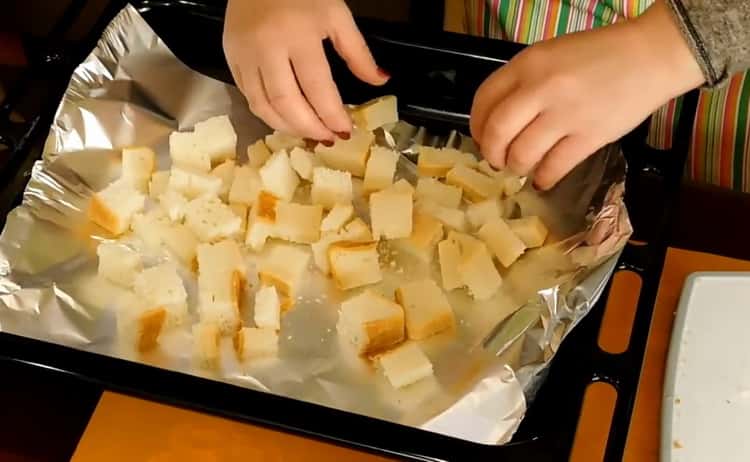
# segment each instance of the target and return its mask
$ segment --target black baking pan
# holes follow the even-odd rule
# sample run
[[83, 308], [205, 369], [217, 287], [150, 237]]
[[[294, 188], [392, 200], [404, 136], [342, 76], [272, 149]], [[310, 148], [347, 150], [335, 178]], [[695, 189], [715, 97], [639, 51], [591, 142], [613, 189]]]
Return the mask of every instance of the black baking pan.
[[[643, 181], [656, 182], [660, 193], [646, 203], [631, 203], [628, 195], [626, 202], [633, 215], [657, 217], [636, 223], [636, 237], [647, 245], [627, 245], [616, 268], [635, 271], [643, 281], [628, 349], [620, 354], [607, 354], [598, 347], [597, 338], [609, 289], [608, 285], [599, 302], [563, 343], [512, 442], [503, 446], [482, 445], [316, 405], [14, 335], [0, 332], [0, 357], [56, 370], [121, 392], [245, 421], [405, 460], [442, 461], [550, 461], [569, 459], [585, 390], [591, 382], [606, 381], [617, 389], [617, 399], [604, 459], [622, 459], [655, 300], [667, 246], [670, 224], [688, 147], [688, 141], [696, 104], [695, 92], [686, 96], [674, 147], [670, 151], [656, 152], [645, 145], [645, 123], [621, 141], [630, 166], [625, 187], [634, 189]], [[442, 32], [432, 25], [382, 23], [372, 20], [358, 21], [380, 65], [394, 76], [385, 88], [375, 89], [356, 81], [337, 58], [331, 56], [333, 71], [345, 101], [356, 103], [381, 94], [397, 94], [403, 119], [436, 131], [456, 129], [466, 132], [473, 93], [484, 78], [523, 49], [521, 45]], [[38, 159], [55, 110], [74, 67], [89, 53], [108, 21], [124, 6], [124, 2], [111, 1], [99, 22], [89, 32], [85, 40], [63, 46], [62, 37], [86, 5], [84, 1], [75, 1], [48, 41], [32, 45], [31, 66], [0, 109], [0, 140], [11, 148], [0, 160], [0, 174], [4, 188], [0, 194], [0, 220], [18, 203], [33, 162]], [[226, 81], [232, 81], [221, 51], [222, 2], [136, 1], [134, 5], [177, 56], [194, 69]], [[26, 114], [26, 122], [14, 123], [7, 118], [13, 109]]]

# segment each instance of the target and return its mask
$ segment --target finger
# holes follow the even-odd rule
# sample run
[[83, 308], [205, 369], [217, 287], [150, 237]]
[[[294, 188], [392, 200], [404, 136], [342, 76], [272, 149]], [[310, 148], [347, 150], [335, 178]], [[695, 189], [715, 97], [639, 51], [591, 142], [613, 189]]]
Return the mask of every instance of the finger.
[[555, 185], [578, 164], [597, 150], [600, 146], [579, 136], [569, 136], [562, 139], [551, 149], [540, 163], [537, 168], [534, 175], [534, 185], [537, 189], [547, 190], [551, 188]]
[[273, 108], [290, 128], [294, 134], [318, 140], [333, 140], [333, 134], [320, 120], [302, 94], [287, 55], [269, 55], [267, 59], [262, 63], [260, 71], [268, 100]]
[[506, 168], [521, 176], [528, 175], [543, 158], [565, 135], [559, 119], [546, 113], [542, 113], [523, 129], [519, 135], [511, 142], [507, 150]]
[[247, 79], [242, 71], [242, 67], [236, 66], [232, 74], [236, 74], [235, 79], [247, 100], [250, 111], [272, 128], [283, 132], [287, 132], [291, 129], [284, 121], [280, 115], [273, 109], [266, 95], [259, 69], [252, 67], [250, 75]]
[[321, 41], [312, 46], [292, 54], [291, 58], [293, 67], [301, 88], [305, 96], [314, 109], [321, 120], [328, 128], [338, 133], [348, 133], [352, 129], [351, 120], [344, 108], [343, 102], [334, 82]]
[[482, 140], [483, 130], [492, 108], [514, 88], [516, 81], [512, 69], [504, 66], [493, 74], [482, 83], [475, 93], [473, 100], [470, 118], [470, 130], [473, 138], [477, 141]]
[[383, 70], [379, 68], [372, 54], [354, 20], [349, 9], [344, 7], [336, 11], [332, 22], [335, 26], [329, 36], [338, 54], [342, 57], [353, 74], [361, 80], [373, 85], [384, 85], [391, 77]]

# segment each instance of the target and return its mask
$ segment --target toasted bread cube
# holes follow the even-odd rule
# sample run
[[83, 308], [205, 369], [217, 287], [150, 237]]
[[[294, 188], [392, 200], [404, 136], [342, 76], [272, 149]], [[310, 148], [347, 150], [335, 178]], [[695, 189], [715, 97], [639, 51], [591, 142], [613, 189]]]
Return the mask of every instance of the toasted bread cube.
[[278, 353], [278, 334], [276, 329], [270, 328], [251, 328], [245, 327], [236, 333], [234, 340], [234, 347], [240, 362], [253, 359], [275, 357]]
[[194, 132], [174, 132], [170, 134], [169, 141], [170, 156], [172, 160], [172, 165], [204, 173], [210, 172], [211, 168], [211, 158], [208, 152], [204, 151], [201, 141], [200, 136]]
[[284, 297], [294, 299], [297, 293], [301, 288], [304, 281], [304, 276], [307, 272], [310, 258], [310, 254], [302, 248], [287, 244], [276, 244], [262, 259], [259, 266], [259, 278], [262, 284], [274, 286], [283, 300]]
[[162, 208], [172, 222], [181, 222], [184, 218], [186, 207], [187, 209], [188, 200], [178, 192], [174, 190], [168, 190], [158, 198], [159, 202]]
[[413, 210], [412, 195], [407, 193], [396, 192], [392, 190], [383, 190], [371, 194], [370, 199], [370, 213], [373, 237], [376, 241], [382, 238], [389, 239], [394, 239], [407, 238], [411, 235], [413, 228], [413, 224], [412, 220]]
[[193, 358], [197, 366], [202, 369], [215, 370], [219, 368], [220, 364], [220, 352], [219, 348], [220, 344], [221, 333], [218, 325], [211, 323], [199, 323], [192, 326], [193, 342]]
[[408, 342], [379, 356], [378, 362], [385, 376], [393, 387], [399, 389], [415, 383], [433, 375], [433, 367], [431, 362], [416, 343], [412, 342]]
[[371, 132], [354, 128], [352, 132], [349, 140], [337, 139], [333, 146], [327, 147], [322, 144], [318, 144], [315, 148], [315, 152], [326, 166], [332, 169], [346, 171], [350, 172], [353, 176], [361, 178], [365, 175], [367, 161], [370, 153], [370, 148], [374, 141], [374, 134]]
[[530, 216], [512, 220], [508, 220], [507, 224], [510, 228], [523, 242], [527, 248], [534, 248], [541, 247], [544, 243], [548, 234], [548, 230], [547, 228], [538, 216]]
[[161, 228], [162, 242], [163, 246], [173, 255], [179, 259], [185, 266], [192, 269], [196, 258], [196, 249], [199, 243], [198, 239], [192, 231], [184, 224], [171, 224]]
[[248, 206], [241, 204], [230, 204], [229, 207], [235, 215], [241, 219], [240, 232], [242, 235], [246, 235], [247, 228], [248, 214], [249, 210]]
[[291, 166], [289, 157], [285, 151], [279, 151], [272, 155], [263, 167], [260, 168], [259, 172], [263, 185], [263, 189], [286, 201], [291, 201], [300, 182], [299, 178]]
[[215, 323], [224, 334], [231, 334], [241, 327], [240, 310], [241, 302], [246, 273], [246, 267], [240, 250], [236, 242], [231, 240], [225, 240], [216, 244], [202, 244], [198, 246], [197, 253], [199, 274], [198, 279], [199, 302], [198, 306], [201, 322]]
[[515, 234], [507, 223], [502, 219], [498, 217], [488, 222], [479, 229], [476, 235], [485, 242], [505, 268], [509, 268], [526, 250], [526, 246], [522, 240]]
[[320, 229], [323, 232], [337, 231], [343, 227], [346, 223], [350, 221], [354, 213], [354, 207], [350, 204], [336, 204], [330, 211], [322, 221]]
[[236, 158], [237, 140], [237, 136], [231, 121], [227, 115], [215, 116], [201, 122], [195, 123], [194, 132], [199, 139], [201, 151], [207, 154], [213, 164], [217, 164], [227, 160]]
[[369, 227], [367, 225], [363, 220], [357, 217], [344, 227], [344, 233], [347, 235], [346, 240], [357, 242], [373, 241], [373, 237]]
[[365, 130], [372, 131], [382, 126], [398, 122], [397, 99], [394, 95], [388, 95], [367, 102], [352, 109], [350, 113], [356, 127]]
[[145, 194], [147, 192], [148, 184], [154, 170], [156, 161], [156, 156], [153, 150], [147, 147], [133, 147], [122, 149], [122, 178], [129, 182], [131, 186]]
[[149, 197], [156, 199], [160, 196], [167, 190], [169, 182], [170, 172], [168, 171], [157, 171], [152, 174], [151, 179], [149, 183]]
[[233, 182], [235, 171], [235, 160], [229, 159], [220, 164], [211, 171], [211, 175], [221, 179], [221, 187], [218, 193], [219, 197], [224, 201], [228, 201], [229, 193]]
[[482, 201], [491, 197], [497, 197], [500, 193], [500, 188], [494, 180], [486, 175], [459, 163], [446, 174], [446, 181], [447, 183], [461, 188], [468, 199], [474, 202]]
[[406, 332], [409, 339], [418, 340], [424, 339], [454, 327], [455, 323], [454, 312], [441, 288], [432, 279], [422, 279], [402, 285], [396, 290], [395, 297], [397, 302], [403, 307], [405, 315]]
[[317, 165], [317, 161], [313, 153], [302, 148], [296, 147], [290, 151], [290, 161], [292, 167], [301, 178], [308, 181], [312, 181], [313, 177], [313, 170]]
[[445, 207], [428, 200], [420, 200], [416, 205], [417, 211], [431, 216], [435, 218], [448, 228], [460, 231], [465, 231], [468, 227], [465, 211], [462, 210]]
[[143, 270], [134, 280], [134, 292], [145, 305], [151, 307], [160, 307], [165, 309], [167, 313], [167, 324], [171, 326], [181, 324], [186, 321], [188, 315], [187, 300], [187, 293], [175, 266], [169, 263], [162, 264]]
[[276, 153], [280, 151], [289, 151], [296, 147], [304, 148], [306, 144], [304, 139], [294, 136], [285, 134], [281, 132], [275, 131], [275, 132], [265, 137], [265, 144], [272, 153]]
[[472, 227], [479, 228], [488, 222], [499, 217], [503, 217], [503, 205], [497, 197], [495, 197], [483, 201], [474, 203], [469, 205], [466, 210], [466, 216]]
[[108, 242], [101, 242], [97, 248], [98, 262], [98, 275], [103, 278], [117, 285], [127, 288], [132, 287], [137, 274], [142, 270], [142, 264], [141, 257], [133, 250], [123, 244]]
[[379, 282], [383, 279], [379, 263], [379, 256], [377, 250], [377, 242], [364, 243], [344, 241], [333, 243], [328, 250], [328, 260], [333, 279], [342, 290], [347, 290]]
[[254, 203], [262, 187], [263, 183], [260, 175], [258, 171], [248, 166], [242, 166], [235, 169], [234, 178], [229, 192], [228, 199], [231, 204], [242, 204], [248, 206]]
[[329, 247], [336, 242], [348, 241], [353, 242], [372, 242], [372, 235], [366, 224], [359, 218], [355, 218], [342, 229], [337, 232], [330, 232], [324, 233], [319, 241], [311, 245], [315, 264], [327, 276], [330, 272], [330, 268], [328, 256]]
[[128, 230], [133, 216], [144, 209], [146, 196], [125, 181], [121, 179], [112, 183], [104, 189], [96, 193], [92, 196], [88, 210], [88, 216], [90, 220], [116, 236], [121, 234]]
[[371, 192], [385, 189], [392, 186], [397, 164], [400, 154], [390, 149], [378, 146], [373, 146], [370, 151], [370, 156], [366, 168], [364, 176], [363, 188], [365, 192]]
[[463, 280], [459, 270], [459, 265], [461, 262], [461, 248], [459, 243], [452, 239], [448, 239], [441, 241], [438, 245], [438, 256], [441, 274], [442, 284], [444, 289], [449, 291], [459, 288], [463, 286]]
[[404, 327], [404, 312], [400, 305], [374, 292], [367, 290], [345, 301], [341, 305], [337, 327], [338, 333], [354, 345], [359, 354], [364, 355], [381, 352], [403, 341], [405, 336]]
[[390, 188], [390, 190], [404, 193], [408, 193], [414, 196], [416, 192], [416, 190], [413, 185], [411, 185], [408, 181], [404, 179], [400, 179], [393, 184]]
[[526, 182], [527, 177], [521, 177], [512, 174], [508, 172], [504, 172], [500, 177], [501, 188], [503, 192], [506, 197], [512, 196], [518, 193], [522, 189]]
[[273, 195], [265, 191], [261, 191], [258, 196], [257, 201], [253, 204], [249, 213], [247, 227], [246, 242], [253, 250], [258, 251], [262, 250], [268, 238], [273, 235], [277, 219], [277, 207], [279, 200]]
[[455, 186], [447, 185], [433, 178], [419, 178], [416, 189], [416, 197], [420, 200], [429, 201], [448, 208], [455, 209], [459, 207], [462, 197], [462, 192], [461, 188]]
[[470, 246], [463, 246], [462, 251], [461, 261], [458, 266], [458, 270], [461, 276], [463, 284], [468, 288], [470, 294], [477, 300], [486, 300], [495, 295], [502, 283], [502, 278], [495, 267], [490, 254], [485, 244], [481, 242], [478, 242]]
[[443, 237], [444, 232], [442, 223], [433, 217], [419, 212], [415, 212], [413, 220], [413, 229], [412, 233], [408, 238], [395, 240], [391, 242], [396, 248], [401, 249], [427, 263], [432, 261], [436, 247]]
[[167, 311], [163, 308], [160, 307], [148, 310], [142, 313], [137, 320], [136, 343], [136, 347], [139, 352], [144, 353], [153, 350], [158, 344], [159, 337], [165, 325], [167, 317]]
[[255, 143], [248, 145], [247, 150], [248, 165], [252, 168], [258, 169], [264, 165], [271, 156], [271, 152], [265, 143], [263, 139], [258, 139]]
[[168, 188], [176, 191], [180, 193], [188, 199], [194, 199], [201, 196], [208, 195], [214, 195], [218, 196], [222, 187], [222, 178], [187, 167], [173, 166], [170, 173], [169, 184]]
[[351, 172], [330, 169], [326, 167], [315, 167], [313, 171], [313, 182], [311, 190], [311, 201], [315, 204], [321, 205], [327, 209], [331, 209], [338, 204], [346, 205], [352, 203], [353, 191]]
[[437, 148], [426, 146], [419, 146], [418, 150], [419, 154], [417, 167], [420, 174], [425, 176], [440, 177], [445, 177], [448, 172], [457, 165], [472, 166], [476, 165], [478, 162], [474, 156], [468, 153], [464, 153], [455, 149], [449, 148]]
[[260, 289], [255, 295], [254, 316], [254, 321], [257, 327], [279, 330], [280, 328], [281, 300], [275, 286], [267, 286]]
[[185, 223], [195, 234], [201, 242], [213, 242], [239, 235], [241, 228], [242, 221], [240, 217], [236, 216], [233, 211], [216, 197], [210, 196], [203, 196], [188, 203], [185, 212]]
[[316, 242], [320, 237], [320, 230], [322, 219], [323, 208], [319, 205], [305, 205], [293, 203], [279, 202], [276, 208], [276, 223], [274, 229], [273, 235], [278, 238], [292, 242], [310, 244]]

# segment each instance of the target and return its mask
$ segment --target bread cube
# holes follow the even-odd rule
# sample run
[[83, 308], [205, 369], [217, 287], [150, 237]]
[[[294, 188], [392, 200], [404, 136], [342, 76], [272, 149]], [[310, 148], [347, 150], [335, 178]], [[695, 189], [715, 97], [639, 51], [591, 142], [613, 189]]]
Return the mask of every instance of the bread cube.
[[492, 167], [485, 158], [478, 163], [477, 168], [480, 172], [490, 177], [495, 178], [499, 178], [503, 173], [503, 172]]
[[195, 234], [201, 242], [213, 242], [239, 235], [241, 228], [242, 220], [226, 205], [220, 201], [217, 197], [209, 196], [203, 196], [188, 203], [185, 212], [185, 223]]
[[285, 151], [279, 151], [272, 155], [259, 171], [260, 176], [262, 181], [263, 189], [271, 193], [277, 197], [285, 201], [291, 201], [300, 182], [299, 178], [291, 166], [289, 157]]
[[443, 226], [440, 221], [429, 215], [418, 212], [415, 212], [413, 220], [413, 229], [412, 233], [408, 238], [404, 239], [395, 240], [391, 242], [393, 246], [406, 252], [414, 256], [427, 263], [432, 261], [436, 247], [443, 237]]
[[153, 150], [147, 147], [132, 147], [122, 149], [122, 178], [126, 180], [131, 186], [145, 194], [148, 192], [148, 185], [155, 167], [156, 160], [156, 156]]
[[464, 153], [455, 149], [449, 148], [437, 148], [426, 146], [419, 146], [418, 151], [419, 153], [417, 167], [420, 174], [425, 176], [440, 177], [445, 177], [448, 172], [457, 165], [471, 166], [475, 166], [478, 162], [474, 156], [468, 153]]
[[448, 239], [441, 241], [438, 245], [438, 257], [440, 268], [443, 289], [450, 291], [459, 288], [463, 286], [463, 280], [459, 270], [459, 265], [461, 262], [461, 248], [459, 243], [452, 239]]
[[220, 350], [219, 350], [221, 334], [219, 327], [215, 324], [211, 323], [201, 323], [192, 326], [193, 342], [193, 359], [197, 367], [208, 370], [217, 370], [220, 366]]
[[387, 379], [393, 387], [399, 389], [415, 383], [433, 375], [433, 367], [431, 362], [416, 343], [412, 342], [408, 342], [379, 356], [378, 361], [379, 365]]
[[145, 245], [147, 252], [157, 252], [161, 249], [163, 238], [163, 228], [171, 224], [168, 216], [159, 208], [154, 208], [145, 213], [138, 213], [133, 216], [131, 227], [134, 233]]
[[336, 204], [330, 211], [322, 221], [320, 229], [323, 232], [337, 231], [343, 227], [346, 223], [350, 221], [354, 213], [354, 207], [350, 204]]
[[502, 218], [495, 218], [481, 227], [476, 235], [485, 242], [503, 266], [508, 269], [523, 253], [526, 249], [524, 242], [515, 234], [507, 223]]
[[272, 236], [292, 242], [310, 244], [319, 240], [323, 209], [321, 205], [306, 205], [284, 202], [278, 202], [276, 209], [276, 221]]
[[503, 171], [499, 176], [499, 180], [503, 194], [507, 197], [512, 196], [516, 194], [522, 189], [526, 182], [527, 177], [521, 177], [508, 172]]
[[273, 195], [265, 191], [261, 191], [258, 196], [257, 201], [253, 204], [249, 213], [247, 227], [246, 242], [253, 250], [258, 251], [262, 250], [268, 238], [274, 234], [277, 217], [276, 211], [279, 200]]
[[469, 205], [466, 210], [466, 216], [472, 227], [479, 228], [488, 222], [492, 220], [503, 216], [503, 205], [497, 197], [495, 197], [483, 201], [474, 203]]
[[502, 278], [495, 267], [490, 254], [485, 244], [481, 242], [478, 242], [470, 246], [463, 246], [461, 258], [458, 268], [463, 283], [468, 289], [470, 294], [477, 300], [486, 300], [492, 297], [499, 289], [502, 283]]
[[252, 168], [258, 169], [264, 165], [271, 156], [271, 152], [265, 143], [263, 139], [259, 139], [254, 143], [248, 146], [247, 150], [248, 166]]
[[129, 228], [133, 216], [144, 209], [146, 196], [122, 179], [112, 183], [92, 196], [88, 210], [88, 216], [90, 220], [116, 236], [123, 234]]
[[460, 231], [465, 231], [468, 227], [465, 211], [462, 210], [445, 207], [428, 200], [420, 200], [416, 205], [417, 211], [431, 216], [435, 218], [448, 228]]
[[160, 196], [167, 190], [169, 182], [170, 172], [168, 171], [157, 171], [152, 174], [151, 179], [149, 183], [149, 197], [156, 199]]
[[507, 223], [510, 228], [523, 242], [527, 248], [534, 248], [541, 247], [544, 243], [548, 234], [548, 230], [547, 228], [538, 216], [531, 216], [507, 221]]
[[257, 327], [279, 330], [280, 328], [281, 300], [274, 286], [267, 286], [260, 289], [255, 295], [254, 314], [254, 321]]
[[333, 243], [345, 241], [364, 243], [363, 242], [372, 242], [372, 235], [367, 225], [358, 216], [342, 229], [337, 232], [327, 232], [322, 235], [319, 241], [311, 245], [314, 261], [317, 267], [327, 276], [330, 272], [330, 267], [328, 257], [328, 252], [329, 248]]
[[247, 271], [246, 263], [239, 245], [235, 240], [228, 239], [212, 244], [200, 244], [197, 249], [198, 258], [199, 272], [216, 274], [223, 273], [229, 274], [234, 273], [238, 274], [237, 278], [242, 280], [246, 279]]
[[270, 328], [251, 328], [245, 327], [236, 333], [234, 340], [234, 345], [239, 361], [243, 362], [247, 360], [274, 357], [278, 355], [278, 334], [276, 329]]
[[304, 276], [309, 271], [308, 267], [310, 258], [310, 254], [307, 251], [300, 247], [288, 244], [277, 244], [262, 258], [259, 267], [259, 278], [262, 284], [274, 286], [282, 299], [285, 297], [294, 299], [304, 283]]
[[290, 153], [290, 162], [292, 167], [301, 178], [308, 181], [312, 181], [313, 175], [313, 170], [318, 164], [317, 160], [311, 152], [299, 147], [294, 147]]
[[142, 262], [140, 257], [137, 252], [122, 244], [110, 242], [101, 242], [97, 248], [98, 262], [98, 275], [103, 278], [117, 285], [127, 288], [132, 287], [137, 274], [142, 270]]
[[346, 240], [356, 242], [365, 242], [372, 241], [373, 237], [370, 229], [364, 221], [358, 217], [357, 217], [345, 226], [343, 231], [346, 237]]
[[159, 307], [145, 311], [137, 318], [136, 343], [136, 347], [139, 352], [144, 353], [153, 350], [158, 344], [159, 337], [165, 325], [167, 317], [167, 311], [163, 308]]
[[446, 175], [446, 183], [459, 187], [464, 190], [464, 195], [471, 201], [476, 202], [500, 195], [500, 188], [493, 178], [487, 176], [462, 164], [458, 164], [449, 171]]
[[188, 167], [173, 166], [170, 172], [169, 184], [168, 188], [178, 192], [190, 200], [205, 195], [213, 195], [218, 196], [222, 187], [222, 179], [209, 173], [205, 173]]
[[171, 224], [161, 227], [161, 238], [162, 244], [170, 254], [174, 255], [183, 264], [189, 268], [193, 269], [196, 258], [196, 251], [199, 241], [193, 232], [185, 224]]
[[424, 339], [454, 327], [455, 321], [453, 310], [449, 303], [447, 298], [440, 287], [431, 279], [422, 279], [402, 285], [396, 291], [395, 295], [396, 301], [404, 308], [406, 331], [408, 339], [419, 340]]
[[370, 148], [374, 141], [374, 135], [372, 132], [355, 128], [352, 132], [349, 140], [337, 139], [333, 146], [327, 147], [322, 144], [318, 144], [315, 148], [315, 152], [325, 165], [332, 169], [346, 171], [350, 172], [353, 176], [361, 178], [365, 175], [367, 161], [370, 153]]
[[390, 149], [378, 146], [373, 146], [370, 151], [370, 156], [366, 166], [364, 177], [363, 188], [365, 192], [371, 192], [385, 189], [392, 186], [397, 164], [400, 154]]
[[202, 244], [198, 246], [197, 253], [199, 273], [198, 278], [198, 292], [199, 296], [198, 309], [201, 322], [216, 324], [223, 334], [231, 334], [241, 327], [240, 310], [243, 289], [245, 282], [246, 267], [241, 252], [235, 241], [226, 240], [216, 244]]
[[412, 220], [413, 210], [412, 195], [407, 193], [396, 192], [392, 190], [383, 190], [371, 194], [370, 199], [370, 214], [373, 236], [376, 241], [382, 238], [393, 239], [407, 238], [412, 234], [413, 225]]
[[404, 327], [404, 312], [400, 305], [374, 292], [367, 290], [341, 303], [337, 325], [338, 334], [353, 344], [360, 355], [367, 355], [381, 352], [403, 341], [405, 336]]
[[215, 116], [201, 122], [196, 123], [194, 129], [195, 136], [198, 137], [201, 151], [208, 155], [212, 164], [217, 164], [229, 159], [236, 159], [237, 136], [231, 121], [227, 115], [221, 115]]
[[171, 221], [180, 223], [184, 219], [185, 211], [188, 204], [188, 200], [178, 192], [174, 190], [168, 190], [158, 198], [159, 202], [162, 208]]
[[170, 156], [172, 160], [173, 167], [177, 167], [186, 168], [197, 172], [208, 173], [211, 169], [211, 159], [210, 154], [203, 149], [202, 143], [199, 135], [193, 132], [174, 132], [170, 134], [169, 141]]
[[233, 182], [235, 170], [235, 164], [234, 160], [229, 159], [220, 164], [211, 171], [211, 175], [221, 179], [221, 187], [218, 193], [219, 197], [224, 201], [228, 201], [229, 193]]
[[254, 203], [262, 187], [263, 183], [260, 175], [258, 171], [248, 166], [242, 166], [235, 169], [234, 176], [228, 196], [229, 203], [236, 204], [242, 204], [248, 206]]
[[413, 185], [411, 185], [408, 181], [404, 179], [400, 179], [393, 184], [390, 188], [390, 190], [398, 192], [407, 193], [411, 194], [413, 196], [415, 195], [416, 191]]
[[275, 132], [265, 137], [265, 144], [272, 153], [276, 153], [280, 151], [290, 151], [295, 147], [304, 148], [306, 144], [304, 139], [294, 136], [285, 134], [281, 132], [275, 131]]
[[398, 122], [397, 99], [394, 95], [388, 95], [367, 102], [352, 109], [350, 113], [355, 126], [363, 130], [372, 131], [382, 126]]
[[433, 178], [420, 178], [417, 183], [416, 194], [417, 199], [425, 201], [429, 201], [448, 208], [455, 209], [459, 207], [462, 199], [462, 192], [461, 188], [455, 186], [447, 185]]
[[379, 256], [377, 250], [377, 243], [373, 242], [365, 243], [344, 241], [332, 243], [328, 250], [328, 261], [332, 276], [338, 287], [343, 290], [347, 290], [379, 282], [383, 279], [379, 263]]
[[146, 269], [136, 276], [134, 283], [134, 292], [141, 302], [150, 309], [161, 308], [165, 309], [167, 313], [167, 325], [171, 326], [183, 324], [188, 318], [187, 293], [175, 266], [170, 263], [162, 263], [162, 264]]
[[347, 171], [334, 170], [324, 167], [315, 167], [313, 171], [313, 182], [311, 192], [311, 201], [315, 204], [321, 205], [326, 209], [331, 209], [338, 204], [346, 205], [352, 203], [353, 191], [351, 173]]
[[248, 214], [249, 210], [248, 206], [241, 204], [229, 204], [229, 207], [235, 215], [241, 219], [240, 233], [244, 236], [246, 234], [247, 228]]

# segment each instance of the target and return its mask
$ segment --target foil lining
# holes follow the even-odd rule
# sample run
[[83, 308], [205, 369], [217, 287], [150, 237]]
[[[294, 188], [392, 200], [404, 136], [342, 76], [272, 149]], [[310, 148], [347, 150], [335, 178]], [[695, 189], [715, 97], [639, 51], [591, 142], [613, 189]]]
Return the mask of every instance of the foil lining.
[[[552, 191], [541, 195], [527, 187], [516, 196], [517, 213], [540, 215], [549, 226], [554, 243], [528, 253], [505, 274], [503, 289], [489, 302], [476, 303], [463, 294], [449, 294], [459, 320], [456, 335], [434, 337], [421, 345], [435, 365], [435, 378], [395, 391], [371, 365], [351, 354], [335, 334], [336, 309], [341, 298], [325, 278], [313, 276], [295, 309], [283, 319], [279, 360], [239, 365], [232, 353], [229, 338], [223, 343], [222, 369], [214, 375], [193, 368], [190, 329], [172, 331], [163, 337], [158, 351], [144, 356], [138, 355], [118, 336], [116, 311], [132, 301], [132, 295], [96, 278], [96, 245], [105, 238], [84, 217], [88, 198], [120, 175], [119, 150], [124, 146], [147, 145], [157, 150], [160, 171], [169, 167], [168, 138], [170, 131], [191, 128], [197, 122], [215, 115], [229, 114], [239, 137], [238, 152], [244, 153], [247, 145], [269, 132], [266, 126], [250, 114], [238, 89], [195, 72], [178, 60], [132, 6], [128, 6], [110, 23], [93, 52], [77, 67], [56, 113], [41, 160], [34, 166], [20, 206], [10, 212], [0, 239], [0, 330], [7, 332], [165, 368], [316, 403], [485, 444], [500, 444], [510, 441], [561, 342], [594, 305], [612, 273], [619, 254], [632, 231], [623, 201], [625, 162], [618, 145], [608, 146], [581, 165]], [[414, 179], [415, 144], [447, 145], [475, 152], [471, 139], [456, 132], [438, 135], [404, 122], [377, 136], [379, 141], [403, 152], [398, 176]], [[409, 261], [393, 256], [399, 271], [387, 271], [379, 290], [391, 291], [405, 276], [436, 269], [411, 267]]]

